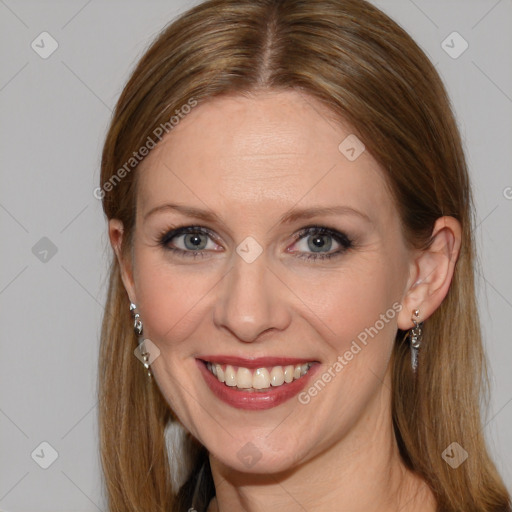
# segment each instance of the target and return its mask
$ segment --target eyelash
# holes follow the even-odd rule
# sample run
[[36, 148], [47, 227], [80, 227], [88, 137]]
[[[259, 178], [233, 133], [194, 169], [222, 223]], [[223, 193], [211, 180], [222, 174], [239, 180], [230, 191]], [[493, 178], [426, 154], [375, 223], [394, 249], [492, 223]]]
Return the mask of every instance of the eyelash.
[[[299, 254], [296, 257], [310, 261], [315, 261], [319, 260], [324, 261], [339, 256], [354, 247], [353, 241], [344, 234], [338, 231], [324, 226], [312, 225], [302, 229], [294, 236], [294, 244], [307, 236], [316, 235], [326, 235], [330, 236], [341, 245], [341, 248], [334, 252], [328, 253], [313, 253]], [[170, 251], [180, 256], [191, 257], [195, 259], [207, 257], [205, 249], [196, 251], [180, 249], [167, 245], [176, 237], [188, 234], [203, 234], [208, 236], [213, 239], [215, 238], [212, 232], [207, 229], [200, 226], [185, 226], [167, 231], [163, 231], [158, 238], [158, 242], [165, 250]]]

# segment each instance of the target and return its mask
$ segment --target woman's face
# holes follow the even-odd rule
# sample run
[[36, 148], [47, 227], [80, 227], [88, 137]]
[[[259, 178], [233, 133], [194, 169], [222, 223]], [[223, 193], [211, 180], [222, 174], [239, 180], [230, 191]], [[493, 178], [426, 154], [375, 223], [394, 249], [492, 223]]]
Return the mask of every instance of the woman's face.
[[[397, 328], [398, 310], [410, 284], [411, 257], [404, 240], [397, 211], [376, 161], [350, 138], [351, 131], [334, 122], [322, 105], [310, 97], [291, 91], [212, 99], [192, 109], [140, 166], [132, 268], [124, 276], [130, 298], [136, 303], [144, 324], [144, 333], [161, 351], [151, 368], [161, 391], [183, 424], [222, 463], [237, 470], [264, 473], [285, 470], [327, 452], [340, 454], [355, 448], [355, 439], [373, 439], [378, 429], [390, 429], [390, 357]], [[217, 377], [208, 368], [206, 362], [215, 365]]]

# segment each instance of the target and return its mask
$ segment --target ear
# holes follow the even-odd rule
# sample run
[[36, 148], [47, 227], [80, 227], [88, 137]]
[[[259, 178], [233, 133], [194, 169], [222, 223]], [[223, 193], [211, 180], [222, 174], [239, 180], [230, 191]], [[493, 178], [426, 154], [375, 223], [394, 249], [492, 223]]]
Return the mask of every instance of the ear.
[[411, 272], [404, 299], [402, 300], [403, 307], [398, 317], [398, 327], [403, 330], [407, 330], [413, 327], [413, 323], [411, 319], [414, 310], [419, 309], [419, 318], [421, 322], [431, 316], [447, 295], [453, 276], [456, 262], [460, 251], [462, 231], [460, 224], [455, 218], [446, 216], [437, 219], [432, 232], [431, 243], [427, 249], [415, 251], [411, 265]]
[[115, 219], [110, 219], [108, 225], [109, 237], [111, 245], [117, 257], [120, 268], [122, 280], [130, 301], [136, 304], [137, 302], [133, 277], [133, 270], [132, 259], [125, 254], [123, 254], [122, 248], [122, 244], [124, 232], [124, 227], [122, 221]]

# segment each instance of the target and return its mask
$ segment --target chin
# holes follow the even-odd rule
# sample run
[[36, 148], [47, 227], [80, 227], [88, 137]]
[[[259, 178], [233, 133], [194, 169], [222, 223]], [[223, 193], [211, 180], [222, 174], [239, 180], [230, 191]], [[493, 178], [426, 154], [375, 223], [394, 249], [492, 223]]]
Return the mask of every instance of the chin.
[[265, 475], [281, 473], [296, 467], [299, 463], [295, 453], [293, 456], [285, 453], [277, 454], [273, 452], [261, 451], [253, 444], [249, 442], [238, 451], [228, 454], [216, 454], [217, 450], [209, 453], [223, 465], [234, 471], [247, 474], [260, 475]]

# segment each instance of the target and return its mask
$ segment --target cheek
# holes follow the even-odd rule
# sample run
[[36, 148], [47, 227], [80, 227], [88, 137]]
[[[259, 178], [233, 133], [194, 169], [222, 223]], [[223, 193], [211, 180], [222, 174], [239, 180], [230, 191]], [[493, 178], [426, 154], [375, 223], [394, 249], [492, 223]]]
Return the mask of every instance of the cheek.
[[199, 272], [193, 269], [193, 265], [171, 265], [166, 259], [164, 254], [159, 249], [142, 247], [136, 250], [135, 259], [136, 263], [135, 284], [137, 300], [140, 304], [139, 308], [144, 325], [144, 335], [153, 339], [159, 346], [163, 343], [165, 349], [169, 349], [168, 340], [172, 340], [173, 347], [178, 346], [188, 338], [204, 316], [205, 308], [208, 303], [208, 297], [215, 288], [215, 284], [219, 279], [218, 272]]
[[[396, 312], [392, 306], [400, 297], [396, 284], [397, 280], [393, 281], [389, 271], [379, 264], [371, 265], [367, 264], [332, 275], [318, 276], [314, 279], [296, 281], [295, 288], [298, 296], [304, 297], [304, 301], [318, 319], [317, 323], [327, 333], [327, 337], [345, 341], [357, 338], [359, 334], [375, 324], [384, 314], [387, 319], [395, 320]], [[379, 321], [379, 330], [389, 330], [388, 327], [384, 328]], [[393, 322], [385, 322], [385, 326]]]

